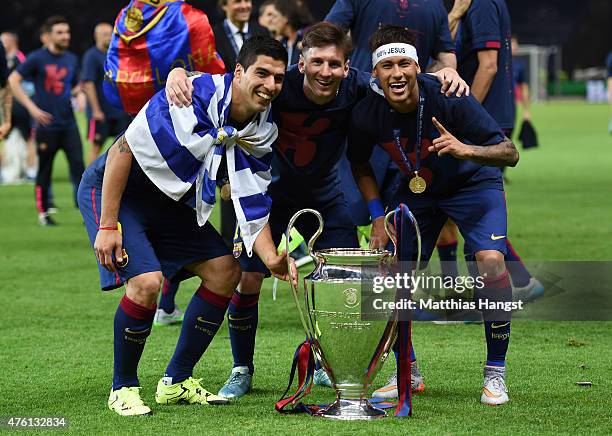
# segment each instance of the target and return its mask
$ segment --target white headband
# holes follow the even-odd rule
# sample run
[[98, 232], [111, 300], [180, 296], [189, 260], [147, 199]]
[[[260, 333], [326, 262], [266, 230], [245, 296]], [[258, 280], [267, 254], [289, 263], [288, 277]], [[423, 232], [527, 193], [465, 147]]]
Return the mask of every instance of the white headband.
[[418, 58], [416, 49], [413, 45], [402, 43], [392, 43], [383, 45], [376, 49], [372, 56], [372, 68], [374, 69], [377, 64], [384, 59], [390, 57], [396, 56], [400, 56], [410, 58], [418, 63]]

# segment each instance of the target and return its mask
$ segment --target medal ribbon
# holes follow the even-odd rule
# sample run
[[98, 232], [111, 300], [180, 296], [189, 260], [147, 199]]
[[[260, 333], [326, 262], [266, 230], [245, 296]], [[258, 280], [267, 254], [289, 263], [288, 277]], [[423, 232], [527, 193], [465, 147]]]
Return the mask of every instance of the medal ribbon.
[[393, 129], [394, 141], [395, 145], [399, 152], [403, 162], [410, 172], [416, 173], [420, 170], [421, 164], [421, 145], [423, 133], [423, 123], [425, 99], [422, 92], [419, 87], [419, 101], [417, 109], [417, 131], [415, 149], [415, 165], [414, 170], [406, 153], [401, 144], [400, 129], [398, 128]]
[[[395, 412], [395, 417], [412, 417], [411, 365], [410, 355], [411, 343], [411, 319], [400, 319], [398, 322], [398, 333], [399, 357], [397, 365], [397, 377], [398, 397], [397, 406]], [[394, 223], [396, 231], [398, 247], [397, 255], [400, 263], [400, 267], [405, 267], [412, 259], [412, 234], [408, 232], [409, 214], [409, 208], [403, 203], [396, 208], [394, 218]], [[399, 299], [411, 298], [410, 292], [403, 288], [398, 290]]]

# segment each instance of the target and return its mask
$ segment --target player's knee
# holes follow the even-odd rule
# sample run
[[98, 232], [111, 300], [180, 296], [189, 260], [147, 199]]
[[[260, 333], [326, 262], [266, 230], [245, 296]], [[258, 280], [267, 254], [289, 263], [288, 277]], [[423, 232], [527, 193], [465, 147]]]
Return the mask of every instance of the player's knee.
[[139, 304], [149, 307], [153, 305], [157, 300], [163, 277], [161, 272], [148, 272], [150, 273], [145, 273], [132, 278], [126, 283], [126, 295], [133, 301]]
[[239, 288], [241, 293], [246, 294], [256, 294], [260, 292], [261, 288], [264, 278], [264, 274], [256, 272], [242, 272], [241, 277]]
[[483, 276], [488, 277], [497, 277], [504, 273], [505, 269], [504, 256], [501, 252], [494, 250], [482, 250], [484, 251], [477, 252], [475, 256], [478, 264], [479, 273]]
[[231, 296], [239, 284], [241, 276], [241, 271], [238, 262], [231, 256], [224, 256], [206, 262], [202, 278], [204, 285], [222, 295]]

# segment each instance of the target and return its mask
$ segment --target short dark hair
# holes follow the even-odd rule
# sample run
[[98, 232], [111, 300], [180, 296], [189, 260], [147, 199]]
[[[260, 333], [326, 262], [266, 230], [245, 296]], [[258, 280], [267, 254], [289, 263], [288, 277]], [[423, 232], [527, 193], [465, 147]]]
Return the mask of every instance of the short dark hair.
[[42, 28], [41, 26], [41, 31], [45, 31], [49, 32], [51, 31], [53, 26], [59, 24], [69, 24], [68, 20], [63, 16], [58, 15], [54, 15], [49, 17], [48, 17], [43, 24]]
[[343, 52], [345, 61], [347, 60], [352, 50], [352, 42], [346, 31], [338, 25], [328, 22], [323, 22], [315, 24], [304, 33], [302, 41], [302, 53], [303, 53], [310, 48], [317, 47], [323, 47], [329, 45], [334, 45], [339, 47]]
[[284, 16], [287, 20], [289, 25], [295, 30], [299, 30], [313, 22], [312, 16], [304, 3], [299, 4], [296, 0], [274, 0], [273, 4], [280, 14]]
[[412, 31], [404, 27], [396, 25], [383, 25], [370, 37], [369, 44], [372, 53], [378, 48], [383, 45], [394, 43], [404, 43], [416, 46], [416, 36]]
[[254, 63], [259, 55], [269, 56], [273, 59], [281, 61], [286, 65], [288, 61], [288, 55], [286, 50], [280, 42], [269, 36], [264, 35], [260, 35], [249, 38], [242, 46], [237, 58], [236, 63], [241, 65], [245, 71]]

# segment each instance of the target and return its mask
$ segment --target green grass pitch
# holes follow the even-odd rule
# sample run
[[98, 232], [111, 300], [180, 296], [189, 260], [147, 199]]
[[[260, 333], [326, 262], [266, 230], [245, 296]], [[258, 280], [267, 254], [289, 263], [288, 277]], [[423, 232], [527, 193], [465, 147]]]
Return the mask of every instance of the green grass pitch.
[[[377, 422], [334, 422], [303, 416], [283, 416], [275, 412], [274, 404], [285, 388], [293, 352], [303, 335], [287, 285], [280, 286], [277, 301], [271, 301], [271, 281], [266, 281], [260, 302], [260, 321], [255, 358], [254, 392], [227, 407], [159, 406], [154, 401], [155, 386], [172, 354], [179, 331], [178, 327], [153, 328], [139, 368], [143, 399], [155, 410], [153, 417], [126, 419], [113, 414], [106, 407], [112, 372], [112, 320], [121, 292], [100, 293], [95, 262], [79, 212], [73, 207], [64, 157], [58, 158], [53, 184], [59, 212], [57, 229], [37, 227], [32, 186], [0, 186], [0, 350], [0, 416], [65, 416], [70, 420], [67, 432], [81, 434], [269, 434], [282, 432], [300, 434], [468, 434], [609, 433], [611, 429], [612, 355], [611, 322], [550, 322], [522, 321], [513, 323], [508, 362], [509, 404], [494, 409], [479, 404], [485, 346], [482, 326], [415, 324], [413, 338], [426, 385], [426, 393], [415, 396], [413, 419], [387, 419]], [[508, 173], [511, 182], [507, 187], [510, 236], [524, 259], [611, 260], [612, 210], [612, 137], [606, 133], [608, 107], [574, 102], [534, 105], [533, 118], [543, 147], [522, 153], [519, 165]], [[217, 391], [227, 378], [232, 363], [227, 330], [224, 325], [194, 372], [208, 390]], [[182, 284], [176, 301], [184, 309], [197, 284], [193, 279]], [[332, 391], [316, 387], [310, 401], [332, 401]], [[386, 364], [376, 383], [383, 383], [395, 366]], [[581, 380], [592, 381], [593, 387], [575, 386]]]

